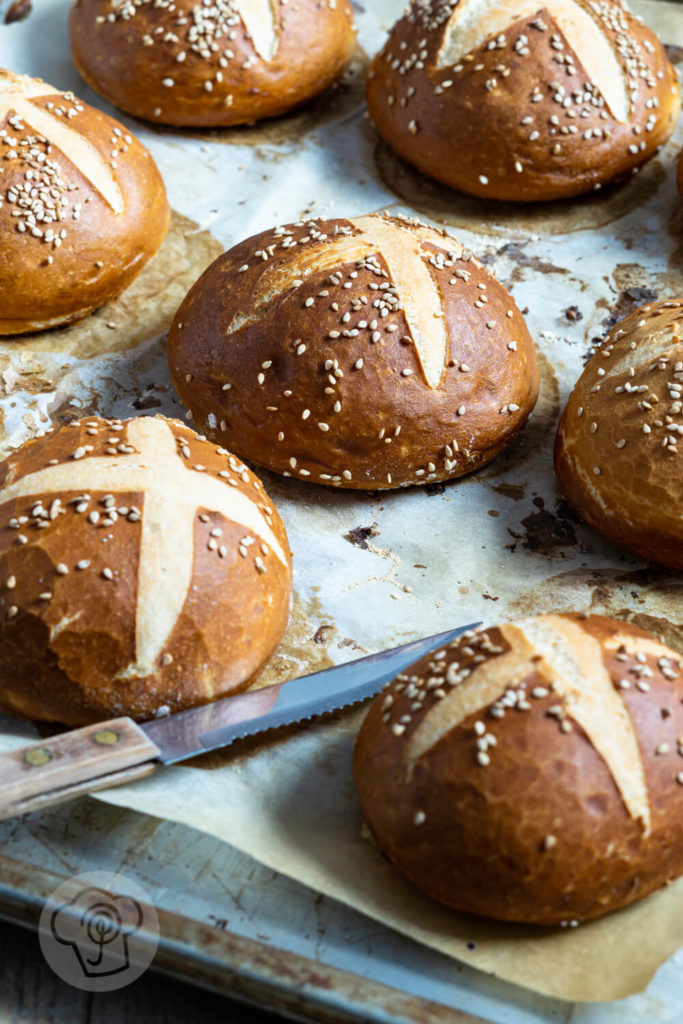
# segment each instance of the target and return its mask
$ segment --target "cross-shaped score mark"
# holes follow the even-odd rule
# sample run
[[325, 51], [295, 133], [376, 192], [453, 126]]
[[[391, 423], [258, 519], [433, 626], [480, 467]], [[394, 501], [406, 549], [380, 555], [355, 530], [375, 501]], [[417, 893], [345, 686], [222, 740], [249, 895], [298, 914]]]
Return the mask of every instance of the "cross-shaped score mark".
[[400, 227], [379, 216], [368, 216], [349, 220], [356, 233], [329, 236], [318, 244], [304, 244], [280, 266], [265, 271], [250, 302], [250, 313], [236, 315], [228, 329], [228, 334], [258, 320], [267, 304], [277, 295], [294, 288], [311, 273], [337, 270], [343, 263], [363, 261], [377, 254], [386, 264], [389, 278], [395, 286], [425, 379], [430, 388], [437, 389], [442, 381], [450, 351], [450, 341], [444, 315], [444, 302], [438, 283], [428, 263], [434, 254], [424, 248], [425, 241], [435, 246], [442, 252], [453, 252], [456, 259], [463, 254], [463, 248], [451, 239], [446, 240], [435, 231], [413, 225]]
[[[0, 125], [13, 115], [20, 118], [29, 134], [40, 136], [61, 151], [64, 155], [90, 183], [109, 205], [115, 214], [121, 214], [125, 207], [123, 196], [109, 166], [98, 150], [67, 120], [39, 106], [31, 101], [39, 97], [61, 95], [58, 90], [46, 83], [24, 76], [18, 76], [6, 71], [0, 71]], [[19, 135], [20, 129], [10, 126], [9, 130], [15, 135]], [[72, 101], [64, 99], [64, 106], [69, 107], [74, 106]]]
[[599, 90], [613, 116], [620, 122], [628, 121], [630, 109], [626, 77], [614, 47], [608, 39], [600, 22], [591, 14], [590, 8], [571, 0], [486, 0], [460, 0], [446, 27], [442, 44], [437, 59], [437, 68], [452, 67], [488, 40], [505, 33], [520, 20], [533, 18], [542, 22], [545, 11], [551, 16], [565, 40], [580, 61], [590, 80]]
[[260, 538], [284, 565], [288, 565], [285, 553], [257, 505], [238, 488], [200, 471], [189, 469], [178, 452], [176, 439], [169, 425], [162, 420], [144, 417], [129, 422], [126, 442], [137, 449], [135, 454], [99, 457], [91, 456], [49, 467], [24, 477], [0, 491], [0, 508], [11, 501], [29, 497], [45, 499], [47, 495], [71, 492], [141, 493], [143, 501], [137, 584], [136, 628], [136, 660], [118, 678], [144, 676], [157, 670], [160, 657], [182, 611], [193, 578], [195, 525], [199, 509], [220, 513], [228, 520], [236, 522]]
[[409, 758], [417, 759], [433, 747], [452, 729], [469, 716], [481, 713], [536, 671], [544, 677], [565, 714], [580, 726], [610, 771], [630, 816], [641, 821], [646, 835], [649, 831], [651, 815], [644, 769], [639, 745], [631, 717], [604, 664], [600, 643], [577, 624], [554, 616], [547, 616], [518, 625], [503, 625], [501, 631], [511, 650], [484, 663], [427, 712], [410, 739]]

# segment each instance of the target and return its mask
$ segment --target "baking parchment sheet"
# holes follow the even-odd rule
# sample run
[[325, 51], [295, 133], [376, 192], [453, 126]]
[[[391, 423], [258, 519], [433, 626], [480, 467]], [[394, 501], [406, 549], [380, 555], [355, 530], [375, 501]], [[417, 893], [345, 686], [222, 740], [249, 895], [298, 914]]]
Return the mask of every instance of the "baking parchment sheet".
[[[114, 111], [79, 81], [70, 60], [64, 0], [40, 0], [25, 21], [0, 28], [0, 64], [70, 89], [124, 121], [156, 155], [177, 214], [167, 248], [128, 294], [79, 327], [0, 346], [0, 450], [6, 452], [45, 425], [96, 412], [117, 417], [157, 412], [183, 416], [165, 366], [163, 333], [184, 290], [220, 249], [262, 229], [302, 217], [354, 215], [380, 209], [414, 214], [451, 229], [511, 290], [540, 348], [542, 371], [541, 397], [530, 424], [509, 450], [484, 471], [459, 482], [379, 495], [343, 494], [261, 473], [286, 523], [295, 560], [296, 607], [285, 640], [261, 680], [273, 682], [477, 618], [489, 623], [549, 609], [589, 609], [634, 619], [683, 651], [683, 607], [680, 577], [643, 565], [606, 544], [574, 517], [556, 490], [550, 452], [558, 414], [590, 348], [622, 314], [641, 302], [683, 293], [683, 215], [674, 185], [674, 162], [683, 132], [627, 184], [572, 201], [539, 206], [490, 203], [458, 195], [418, 175], [381, 145], [363, 112], [362, 71], [404, 5], [401, 0], [378, 0], [357, 13], [360, 45], [354, 65], [342, 86], [299, 112], [265, 125], [202, 134], [152, 128]], [[293, 731], [285, 738], [212, 755], [99, 798], [207, 831], [265, 863], [447, 954], [540, 992], [577, 1001], [616, 999], [643, 989], [659, 964], [683, 942], [683, 881], [620, 914], [574, 929], [545, 931], [500, 925], [453, 913], [429, 902], [399, 877], [363, 835], [350, 781], [350, 755], [358, 714]], [[652, 2], [637, 5], [680, 63], [683, 58], [683, 6]], [[0, 718], [0, 749], [10, 749], [36, 734], [31, 726]]]

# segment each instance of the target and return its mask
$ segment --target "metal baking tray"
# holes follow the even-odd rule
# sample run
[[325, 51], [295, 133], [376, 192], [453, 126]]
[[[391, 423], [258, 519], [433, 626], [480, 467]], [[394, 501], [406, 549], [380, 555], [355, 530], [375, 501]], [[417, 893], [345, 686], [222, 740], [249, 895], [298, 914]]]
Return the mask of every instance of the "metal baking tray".
[[[683, 952], [665, 963], [645, 993], [609, 1005], [565, 1003], [523, 990], [436, 953], [260, 864], [228, 845], [188, 827], [87, 800], [0, 825], [0, 916], [35, 928], [42, 903], [63, 879], [88, 870], [120, 871], [147, 890], [160, 914], [162, 937], [154, 968], [302, 1020], [397, 1022], [488, 1022], [503, 1024], [571, 1021], [575, 1024], [683, 1024]], [[481, 545], [499, 553], [500, 565], [480, 580], [463, 564], [455, 608], [448, 567], [434, 566], [429, 578], [430, 602], [417, 603], [425, 561], [405, 533], [404, 517], [416, 516], [426, 534], [438, 537], [442, 503], [463, 520], [482, 510], [478, 487], [492, 478], [486, 470], [456, 492], [434, 487], [430, 501], [413, 492], [365, 507], [363, 521], [354, 519], [352, 499], [338, 494], [339, 517], [319, 515], [319, 537], [308, 539], [312, 562], [326, 568], [329, 543], [341, 545], [350, 589], [367, 555], [383, 567], [364, 592], [377, 613], [373, 621], [340, 635], [339, 643], [373, 645], [405, 625], [424, 634], [489, 614], [525, 613], [528, 593], [555, 600], [555, 588], [568, 582], [599, 595], [607, 577], [599, 565], [614, 566], [614, 555], [598, 544], [589, 557], [581, 543], [584, 533], [561, 506], [554, 508], [551, 475], [531, 481], [523, 513], [516, 488], [508, 479], [493, 487], [495, 505], [480, 519]], [[479, 237], [476, 249], [516, 282], [518, 303], [533, 306], [541, 287], [551, 313], [533, 325], [562, 371], [562, 392], [576, 375], [586, 336], [603, 329], [606, 319], [647, 298], [649, 286], [668, 288], [682, 276], [661, 266], [657, 240], [647, 239], [647, 269], [639, 266], [633, 253], [622, 252], [619, 276], [605, 286], [599, 279], [592, 230], [600, 216], [618, 218], [634, 200], [631, 184], [597, 209], [588, 198], [574, 204], [574, 232], [567, 246], [553, 244], [567, 226], [569, 207], [551, 203], [544, 226], [547, 235], [537, 246], [522, 212], [501, 209], [499, 223]], [[283, 201], [274, 187], [263, 191], [264, 177], [282, 181], [300, 173], [320, 215], [340, 209], [314, 129], [330, 127], [318, 106], [251, 135], [190, 137], [135, 126], [161, 163], [175, 207], [216, 232], [223, 245], [278, 221]], [[391, 199], [461, 233], [482, 230], [478, 205], [461, 199], [456, 222], [450, 219], [448, 194], [402, 167], [374, 138], [363, 121], [357, 83], [338, 98], [334, 115], [338, 129], [325, 135], [331, 155], [342, 161], [351, 136], [358, 138], [363, 166], [346, 183], [352, 212], [366, 212]], [[38, 29], [24, 65], [62, 83], [74, 76], [65, 39], [63, 0], [33, 0]], [[217, 188], [218, 171], [233, 164], [242, 175], [234, 224], [222, 223], [211, 196], [189, 208], [189, 153], [198, 190]], [[555, 374], [547, 371], [546, 398], [521, 443], [530, 451], [545, 444], [562, 395]], [[661, 576], [623, 561], [617, 598], [646, 589]], [[339, 582], [320, 570], [309, 608], [335, 612], [332, 591]], [[578, 298], [586, 318], [584, 325], [558, 324], [558, 314]], [[287, 523], [301, 550], [305, 542], [304, 491], [300, 491], [302, 514]], [[380, 0], [359, 13], [359, 22], [372, 22], [373, 6], [400, 10], [403, 0]], [[372, 550], [370, 520], [381, 514], [382, 550]], [[1, 24], [12, 0], [0, 0], [0, 56], [10, 59]], [[661, 172], [654, 160], [642, 187], [656, 188]], [[334, 616], [317, 630], [315, 644], [334, 633]], [[402, 590], [395, 579], [400, 546], [405, 546]], [[511, 476], [519, 447], [497, 465]], [[389, 27], [390, 20], [368, 33], [367, 49], [376, 48], [378, 32]], [[606, 258], [614, 267], [615, 238], [605, 234]], [[586, 281], [605, 304], [598, 308]], [[678, 589], [671, 588], [671, 608], [678, 600]], [[663, 602], [661, 615], [677, 618]]]
[[162, 937], [153, 969], [303, 1021], [370, 1021], [379, 1024], [424, 1024], [425, 1020], [454, 1024], [487, 1021], [496, 1024], [536, 1024], [540, 1021], [579, 1024], [679, 1024], [683, 1019], [683, 952], [663, 966], [646, 993], [607, 1005], [570, 1003], [543, 997], [491, 977], [434, 952], [287, 878], [271, 871], [229, 846], [190, 828], [85, 799], [74, 804], [0, 824], [0, 916], [34, 929], [44, 901], [64, 878], [87, 871], [121, 872], [147, 890], [158, 910]]

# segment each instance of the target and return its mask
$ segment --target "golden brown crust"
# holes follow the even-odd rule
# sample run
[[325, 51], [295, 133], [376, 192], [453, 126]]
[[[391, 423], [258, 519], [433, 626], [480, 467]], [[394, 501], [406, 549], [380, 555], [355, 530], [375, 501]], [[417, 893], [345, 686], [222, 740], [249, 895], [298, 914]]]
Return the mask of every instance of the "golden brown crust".
[[278, 115], [319, 94], [339, 78], [355, 46], [355, 30], [349, 0], [301, 0], [287, 4], [279, 0], [216, 0], [208, 6], [196, 0], [175, 0], [173, 5], [134, 0], [121, 5], [110, 0], [79, 0], [71, 9], [70, 24], [73, 59], [83, 79], [112, 103], [138, 117], [164, 124], [203, 127], [234, 125]]
[[0, 708], [12, 714], [75, 726], [121, 714], [141, 719], [178, 710], [242, 690], [275, 648], [287, 624], [291, 593], [291, 563], [284, 526], [257, 478], [235, 457], [204, 440], [178, 421], [156, 417], [114, 422], [93, 417], [27, 443], [0, 466]]
[[0, 239], [3, 255], [0, 267], [0, 335], [11, 335], [49, 328], [80, 319], [120, 293], [132, 282], [159, 247], [168, 228], [170, 214], [163, 182], [150, 153], [119, 123], [73, 97], [37, 80], [0, 70]]
[[457, 909], [505, 920], [551, 925], [593, 918], [640, 899], [683, 873], [683, 682], [678, 655], [630, 624], [595, 616], [549, 616], [482, 631], [418, 662], [395, 680], [372, 704], [356, 742], [353, 774], [364, 815], [382, 849], [392, 862], [427, 894]]
[[683, 150], [680, 155], [678, 160], [677, 171], [677, 178], [679, 193], [683, 199]]
[[405, 219], [373, 215], [352, 220], [314, 221], [267, 231], [234, 247], [207, 270], [182, 304], [169, 334], [168, 351], [173, 382], [200, 429], [242, 455], [281, 474], [334, 486], [369, 489], [410, 485], [459, 476], [485, 464], [507, 445], [524, 424], [537, 398], [538, 376], [535, 349], [523, 319], [509, 293], [452, 237]]
[[[464, 191], [489, 198], [534, 201], [576, 195], [628, 174], [648, 160], [671, 134], [679, 114], [680, 98], [676, 75], [658, 38], [615, 0], [551, 0], [544, 6], [522, 0], [459, 0], [414, 0], [371, 65], [367, 86], [369, 110], [380, 134], [401, 156], [432, 177]], [[614, 110], [606, 105], [603, 91], [608, 94]]]
[[683, 381], [683, 299], [649, 304], [634, 311], [612, 330], [580, 376], [562, 415], [555, 442], [555, 468], [563, 494], [582, 518], [616, 545], [634, 554], [678, 570], [683, 569], [683, 524], [680, 513], [681, 472], [677, 446], [683, 427], [681, 389]]

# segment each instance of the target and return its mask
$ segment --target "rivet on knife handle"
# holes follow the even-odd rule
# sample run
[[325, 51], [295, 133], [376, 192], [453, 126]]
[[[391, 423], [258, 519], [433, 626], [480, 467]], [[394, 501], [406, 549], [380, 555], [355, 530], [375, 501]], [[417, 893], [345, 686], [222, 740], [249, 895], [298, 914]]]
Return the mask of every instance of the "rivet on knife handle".
[[[90, 784], [95, 789], [114, 783], [125, 774], [127, 779], [152, 771], [160, 752], [158, 748], [130, 718], [122, 718], [75, 730], [12, 752], [0, 754], [0, 819], [60, 801], [78, 793], [87, 792]], [[145, 771], [129, 771], [144, 767]]]

